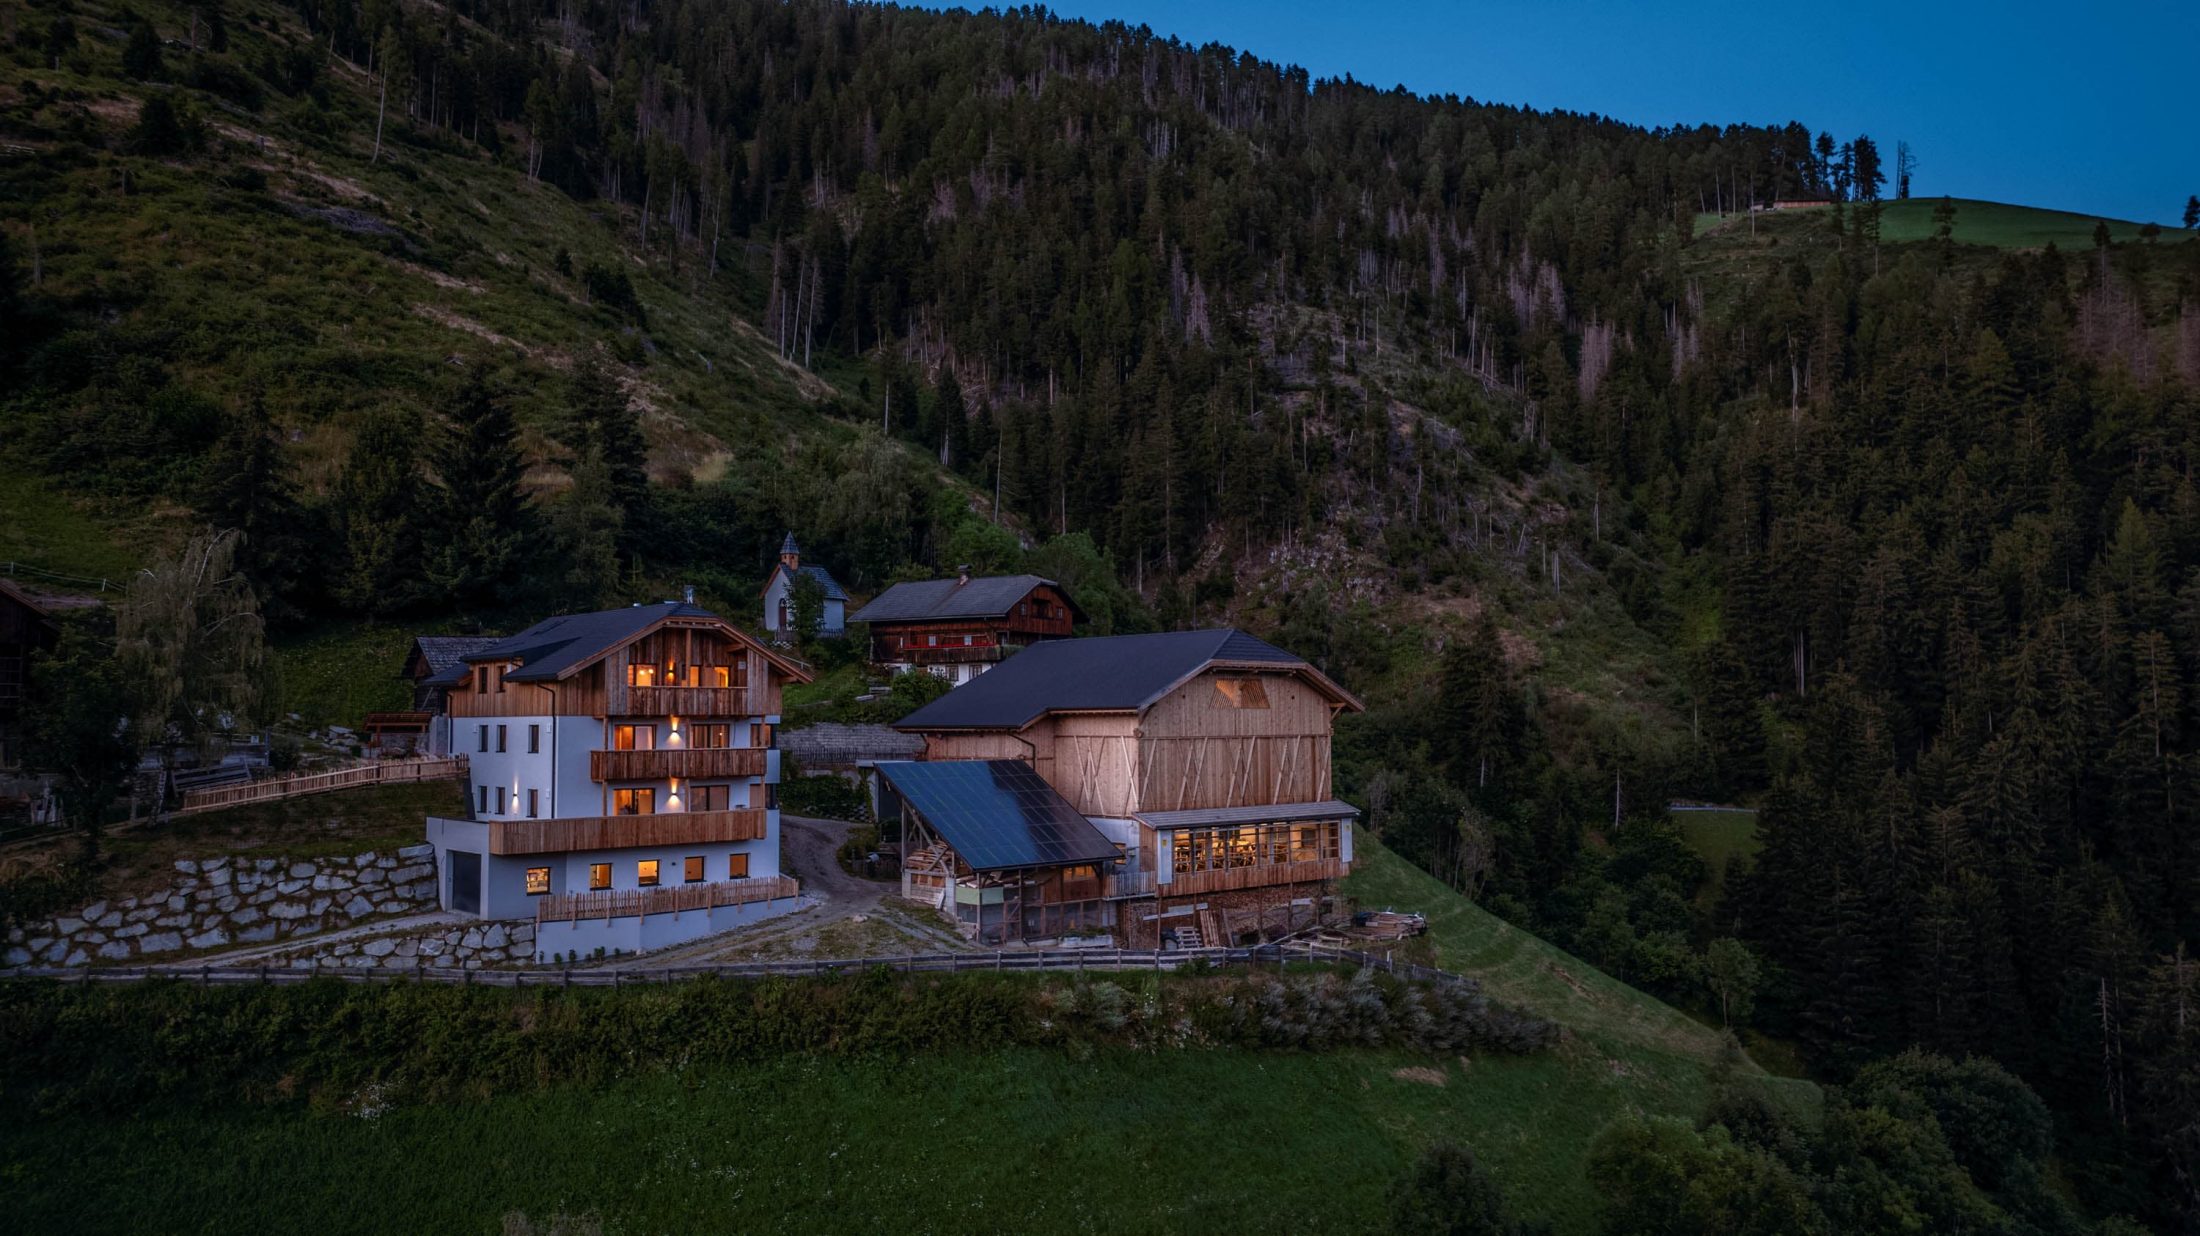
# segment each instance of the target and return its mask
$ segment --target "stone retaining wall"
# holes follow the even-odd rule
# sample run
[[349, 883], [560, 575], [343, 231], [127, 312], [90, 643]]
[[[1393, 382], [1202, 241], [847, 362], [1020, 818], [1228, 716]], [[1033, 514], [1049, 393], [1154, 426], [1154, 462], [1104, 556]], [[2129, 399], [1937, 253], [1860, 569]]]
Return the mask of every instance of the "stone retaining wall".
[[308, 944], [270, 956], [265, 963], [271, 968], [305, 969], [324, 968], [406, 970], [424, 967], [477, 969], [532, 964], [535, 952], [536, 924], [530, 920], [478, 922], [421, 932], [356, 937], [320, 944]]
[[438, 904], [432, 847], [423, 844], [400, 848], [393, 854], [365, 853], [352, 857], [305, 860], [211, 858], [176, 862], [177, 875], [163, 893], [93, 903], [70, 915], [11, 929], [0, 961], [9, 966], [81, 966], [101, 962], [126, 962], [181, 952], [260, 943], [342, 928], [377, 917], [433, 911]]

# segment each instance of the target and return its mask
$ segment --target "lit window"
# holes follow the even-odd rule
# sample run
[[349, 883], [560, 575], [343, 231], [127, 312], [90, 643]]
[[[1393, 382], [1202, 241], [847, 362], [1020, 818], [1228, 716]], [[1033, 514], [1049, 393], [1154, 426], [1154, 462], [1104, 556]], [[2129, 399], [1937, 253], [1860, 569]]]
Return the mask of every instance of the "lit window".
[[711, 687], [726, 688], [731, 686], [731, 671], [729, 666], [719, 665], [703, 667], [704, 677], [703, 685]]
[[1264, 685], [1258, 678], [1216, 678], [1215, 682], [1217, 706], [1240, 709], [1265, 709], [1269, 707]]
[[591, 890], [606, 890], [610, 888], [612, 882], [611, 871], [611, 863], [595, 863], [590, 865], [589, 886]]
[[617, 789], [613, 791], [614, 815], [641, 815], [654, 814], [654, 788], [636, 788], [632, 789]]
[[638, 687], [652, 687], [658, 684], [658, 668], [654, 663], [630, 662], [628, 666], [628, 685]]
[[727, 874], [729, 879], [744, 879], [749, 876], [750, 866], [750, 855], [745, 852], [729, 854]]
[[530, 867], [525, 870], [526, 892], [530, 895], [547, 894], [550, 890], [550, 867]]
[[701, 882], [706, 878], [705, 871], [705, 859], [701, 856], [688, 856], [683, 863], [683, 878], [685, 882]]
[[658, 885], [660, 881], [659, 876], [660, 863], [657, 859], [638, 860], [637, 867], [637, 882], [640, 886], [649, 887]]
[[655, 727], [648, 725], [620, 725], [614, 727], [613, 736], [614, 749], [622, 751], [651, 750], [655, 748]]

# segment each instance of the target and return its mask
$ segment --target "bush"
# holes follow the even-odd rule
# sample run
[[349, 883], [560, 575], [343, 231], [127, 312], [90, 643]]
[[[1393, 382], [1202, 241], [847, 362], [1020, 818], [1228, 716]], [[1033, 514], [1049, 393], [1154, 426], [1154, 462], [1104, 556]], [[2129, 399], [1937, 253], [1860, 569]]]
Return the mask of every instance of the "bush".
[[1515, 1236], [1521, 1229], [1508, 1213], [1502, 1190], [1467, 1147], [1440, 1142], [1428, 1149], [1391, 1189], [1391, 1231], [1401, 1236]]
[[[779, 789], [779, 801], [783, 810], [802, 815], [854, 821], [866, 821], [871, 814], [868, 799], [860, 787], [837, 775], [820, 774], [784, 778]], [[879, 836], [874, 827], [870, 832], [873, 848]]]

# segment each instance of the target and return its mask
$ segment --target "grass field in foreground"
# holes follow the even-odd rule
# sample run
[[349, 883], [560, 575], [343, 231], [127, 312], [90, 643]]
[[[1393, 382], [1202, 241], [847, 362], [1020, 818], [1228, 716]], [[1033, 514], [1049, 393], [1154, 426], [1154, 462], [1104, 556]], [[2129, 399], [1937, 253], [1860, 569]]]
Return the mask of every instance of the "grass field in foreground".
[[[1597, 1211], [1581, 1167], [1595, 1133], [1624, 1110], [1693, 1116], [1708, 1097], [1720, 1052], [1717, 1033], [1480, 910], [1369, 840], [1349, 889], [1365, 903], [1417, 907], [1431, 916], [1424, 948], [1441, 964], [1481, 976], [1494, 996], [1558, 1019], [1570, 1031], [1554, 1049], [1531, 1057], [1431, 1057], [1402, 1052], [1105, 1051], [1082, 1061], [1063, 1051], [947, 1053], [894, 1060], [777, 1058], [738, 1069], [679, 1069], [606, 1086], [561, 1086], [479, 1102], [390, 1107], [370, 1116], [295, 1108], [118, 1113], [98, 1119], [38, 1120], [0, 1105], [0, 1166], [13, 1222], [27, 1230], [129, 1230], [158, 1215], [169, 1231], [496, 1232], [504, 1216], [597, 1215], [607, 1232], [714, 1231], [851, 1233], [873, 1231], [1362, 1232], [1381, 1228], [1390, 1182], [1431, 1142], [1464, 1141], [1487, 1161], [1522, 1213], [1566, 1234], [1594, 1231]], [[1815, 1108], [1815, 1087], [1768, 1078], [1745, 1061], [1734, 1067], [1798, 1109]]]

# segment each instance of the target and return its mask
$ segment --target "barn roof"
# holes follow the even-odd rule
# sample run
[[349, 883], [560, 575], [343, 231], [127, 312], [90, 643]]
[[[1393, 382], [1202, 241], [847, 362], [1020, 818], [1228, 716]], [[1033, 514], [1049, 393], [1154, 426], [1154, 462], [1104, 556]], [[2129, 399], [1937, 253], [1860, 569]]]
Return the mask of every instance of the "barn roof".
[[866, 724], [818, 723], [795, 729], [780, 729], [776, 735], [778, 748], [803, 768], [849, 767], [868, 762], [911, 759], [921, 755], [926, 744], [921, 737], [899, 732], [885, 725]]
[[983, 871], [1096, 862], [1120, 858], [1119, 849], [1026, 764], [1015, 759], [928, 762], [890, 761], [876, 766], [898, 795], [974, 870]]
[[[822, 590], [825, 599], [846, 602], [849, 598], [844, 588], [825, 567], [815, 564], [804, 564], [794, 569], [798, 573], [816, 580]], [[771, 573], [764, 584], [767, 592], [778, 576], [789, 571], [784, 563], [775, 563]]]
[[414, 650], [419, 660], [425, 663], [428, 673], [423, 676], [433, 682], [449, 676], [463, 677], [466, 667], [466, 658], [477, 651], [497, 643], [503, 637], [492, 635], [467, 636], [417, 636], [414, 641]]
[[[855, 622], [925, 621], [1006, 616], [1037, 587], [1061, 587], [1054, 581], [1031, 574], [1009, 576], [961, 578], [906, 582], [890, 586], [850, 618]], [[1072, 600], [1069, 605], [1076, 616], [1082, 618]]]
[[1316, 686], [1342, 704], [1357, 710], [1361, 705], [1304, 659], [1239, 630], [1219, 629], [1046, 641], [1024, 648], [992, 668], [903, 718], [896, 728], [912, 731], [948, 729], [1019, 729], [1052, 711], [1137, 711], [1146, 708], [1211, 664], [1290, 670], [1309, 676]]

